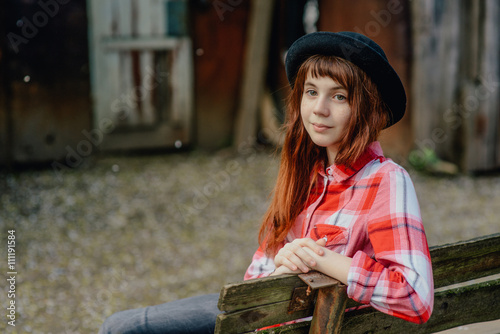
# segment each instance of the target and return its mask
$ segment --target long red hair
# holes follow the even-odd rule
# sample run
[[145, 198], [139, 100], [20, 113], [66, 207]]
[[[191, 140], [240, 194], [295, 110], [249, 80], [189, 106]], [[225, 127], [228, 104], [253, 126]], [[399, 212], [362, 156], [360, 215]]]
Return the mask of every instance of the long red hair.
[[308, 75], [315, 77], [329, 77], [345, 88], [348, 93], [347, 100], [351, 109], [351, 117], [342, 137], [335, 161], [337, 165], [351, 165], [357, 160], [371, 142], [376, 140], [381, 130], [386, 127], [388, 120], [388, 110], [380, 96], [377, 87], [366, 74], [359, 67], [344, 59], [332, 56], [315, 55], [307, 59], [301, 66], [297, 74], [294, 86], [288, 100], [286, 119], [284, 126], [286, 133], [281, 155], [281, 163], [272, 201], [264, 218], [259, 233], [259, 242], [261, 246], [269, 254], [274, 255], [284, 242], [287, 235], [297, 217], [304, 208], [312, 188], [316, 181], [317, 173], [312, 173], [320, 166], [328, 163], [326, 149], [313, 143], [303, 125], [300, 112], [300, 108], [304, 84]]

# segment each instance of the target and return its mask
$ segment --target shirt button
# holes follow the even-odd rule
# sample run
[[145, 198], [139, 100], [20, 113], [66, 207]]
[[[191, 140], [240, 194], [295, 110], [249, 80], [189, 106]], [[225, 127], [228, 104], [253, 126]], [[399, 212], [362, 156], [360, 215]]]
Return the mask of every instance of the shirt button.
[[333, 171], [330, 169], [329, 168], [328, 173], [330, 176], [333, 175]]

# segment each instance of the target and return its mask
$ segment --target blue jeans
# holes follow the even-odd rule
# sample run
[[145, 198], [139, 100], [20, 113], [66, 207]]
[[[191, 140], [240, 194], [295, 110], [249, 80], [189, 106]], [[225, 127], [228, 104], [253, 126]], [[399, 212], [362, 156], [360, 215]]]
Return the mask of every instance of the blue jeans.
[[220, 312], [217, 306], [219, 294], [209, 294], [175, 301], [159, 305], [142, 308], [123, 311], [114, 314], [106, 319], [98, 334], [134, 334], [138, 333], [165, 334], [197, 334], [214, 333], [216, 317]]

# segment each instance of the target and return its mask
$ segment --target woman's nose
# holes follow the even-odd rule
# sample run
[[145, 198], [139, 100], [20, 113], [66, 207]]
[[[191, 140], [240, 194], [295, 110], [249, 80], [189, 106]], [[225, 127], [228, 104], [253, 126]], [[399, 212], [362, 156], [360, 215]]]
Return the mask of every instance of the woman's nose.
[[329, 114], [330, 113], [328, 104], [325, 98], [318, 98], [314, 106], [313, 112], [315, 115], [322, 116], [328, 116]]

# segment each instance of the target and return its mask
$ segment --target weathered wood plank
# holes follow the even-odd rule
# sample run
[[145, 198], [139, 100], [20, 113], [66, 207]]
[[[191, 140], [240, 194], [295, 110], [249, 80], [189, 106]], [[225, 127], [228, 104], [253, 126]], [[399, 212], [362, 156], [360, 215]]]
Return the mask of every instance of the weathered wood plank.
[[369, 309], [346, 313], [342, 328], [342, 332], [351, 334], [364, 333], [369, 332], [374, 334], [379, 333], [398, 333], [411, 332], [412, 334], [425, 333], [431, 333], [472, 323], [494, 320], [500, 318], [500, 279], [479, 283], [448, 290], [440, 291], [435, 294], [434, 311], [429, 321], [422, 325], [415, 324], [396, 318], [375, 310]]
[[179, 38], [163, 37], [146, 37], [139, 39], [135, 38], [123, 37], [118, 38], [103, 38], [102, 41], [104, 48], [108, 51], [119, 51], [123, 50], [127, 51], [132, 50], [173, 50], [178, 47], [179, 43]]
[[[312, 292], [311, 298], [315, 300], [315, 293], [319, 294], [318, 300], [315, 305], [311, 304], [306, 310], [296, 311], [291, 315], [288, 311], [293, 291], [297, 286], [305, 288], [303, 280], [296, 280], [297, 276], [272, 277], [230, 285], [223, 288], [219, 302], [219, 309], [225, 309], [229, 306], [222, 301], [230, 300], [232, 296], [237, 306], [231, 302], [230, 307], [245, 308], [245, 310], [227, 313], [219, 316], [217, 322], [217, 330], [224, 333], [233, 328], [240, 333], [244, 328], [253, 329], [302, 318], [314, 314], [316, 320], [309, 333], [337, 333], [344, 313], [345, 303], [347, 299], [346, 292], [346, 286], [335, 280], [338, 285], [324, 287]], [[240, 299], [250, 296], [255, 297], [255, 294], [262, 294], [263, 298], [256, 307], [248, 309], [248, 303], [243, 306], [239, 305]], [[279, 332], [290, 332], [280, 327]], [[258, 303], [253, 298], [251, 302]], [[331, 313], [337, 314], [331, 318]], [[234, 290], [238, 293], [231, 294]]]
[[347, 286], [339, 284], [339, 285], [323, 288], [319, 290], [313, 315], [310, 332], [312, 334], [335, 334], [340, 333], [340, 329], [345, 312], [345, 307], [347, 299]]
[[[194, 92], [192, 87], [194, 86], [193, 79], [194, 76], [192, 62], [192, 44], [190, 38], [180, 38], [178, 47], [173, 53], [172, 77], [177, 79], [171, 81], [172, 97], [172, 107], [170, 119], [175, 128], [183, 124], [191, 124], [192, 120], [192, 113], [194, 108], [193, 104], [194, 99], [193, 98]], [[183, 131], [188, 135], [190, 132], [190, 127], [183, 127]]]
[[222, 288], [219, 300], [219, 309], [226, 312], [239, 310], [265, 304], [269, 304], [292, 299], [291, 298], [293, 290], [297, 287], [306, 286], [306, 284], [295, 275], [285, 275], [283, 276], [275, 276], [229, 284]]
[[[467, 140], [466, 163], [470, 170], [490, 170], [500, 166], [500, 156], [495, 152], [498, 152], [500, 140], [498, 135], [500, 120], [500, 115], [498, 111], [500, 107], [500, 96], [498, 86], [491, 83], [498, 83], [500, 79], [500, 65], [498, 58], [500, 51], [500, 40], [498, 36], [500, 13], [500, 2], [493, 0], [473, 2], [473, 6], [478, 7], [476, 36], [477, 44], [474, 49], [476, 58], [475, 68], [477, 72], [469, 77], [474, 89], [464, 102], [468, 106], [475, 102], [478, 106], [465, 121], [469, 130]], [[467, 42], [466, 47], [470, 48]]]
[[126, 148], [129, 149], [140, 149], [144, 147], [155, 148], [161, 148], [165, 146], [165, 142], [170, 142], [172, 143], [179, 139], [183, 143], [189, 143], [190, 138], [187, 136], [190, 135], [181, 128], [172, 130], [171, 126], [167, 124], [162, 124], [153, 131], [135, 132], [117, 132], [107, 138], [107, 140], [100, 146], [105, 150], [119, 150], [124, 148], [124, 142], [127, 143]]
[[215, 333], [233, 334], [242, 333], [255, 330], [255, 329], [282, 323], [307, 317], [312, 315], [314, 310], [314, 305], [305, 310], [297, 311], [291, 314], [288, 313], [289, 300], [285, 301], [256, 307], [230, 313], [223, 313], [218, 315], [216, 323]]
[[251, 2], [252, 10], [248, 31], [247, 50], [245, 56], [245, 65], [241, 93], [241, 102], [236, 116], [235, 129], [235, 136], [234, 140], [236, 148], [240, 148], [240, 146], [255, 136], [257, 128], [258, 114], [258, 109], [262, 98], [267, 62], [267, 53], [269, 41], [274, 1], [268, 0], [255, 0]]
[[444, 245], [430, 248], [433, 270], [435, 288], [495, 274], [500, 273], [500, 233], [492, 235], [478, 238], [467, 241]]
[[[456, 152], [449, 149], [455, 142], [456, 124], [444, 120], [443, 112], [449, 112], [450, 107], [456, 102], [456, 87], [460, 80], [460, 52], [459, 48], [461, 36], [460, 22], [461, 16], [460, 7], [461, 1], [411, 1], [411, 10], [413, 49], [411, 93], [412, 126], [415, 136], [415, 142], [420, 150], [425, 147], [435, 150], [440, 157], [454, 162], [461, 152], [452, 159], [448, 159], [448, 155]], [[423, 159], [415, 154], [413, 163], [420, 164], [424, 163]], [[441, 137], [435, 134], [445, 132]]]

